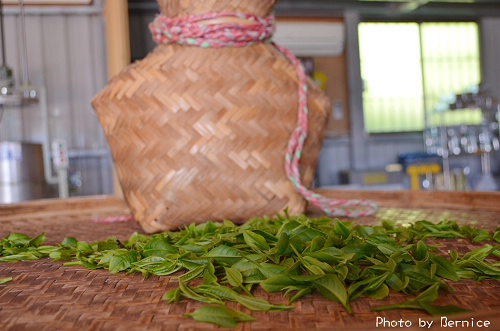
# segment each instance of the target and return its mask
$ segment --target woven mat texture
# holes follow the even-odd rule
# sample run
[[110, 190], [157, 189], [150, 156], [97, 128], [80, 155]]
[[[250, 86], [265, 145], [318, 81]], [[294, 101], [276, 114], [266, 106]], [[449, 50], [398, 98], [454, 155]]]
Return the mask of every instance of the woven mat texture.
[[[170, 304], [161, 300], [162, 295], [168, 290], [177, 286], [177, 281], [168, 276], [152, 276], [147, 279], [139, 274], [110, 274], [105, 270], [88, 270], [79, 266], [62, 266], [62, 262], [52, 262], [48, 259], [9, 263], [0, 261], [0, 278], [12, 277], [13, 281], [0, 285], [0, 330], [216, 330], [217, 326], [197, 322], [181, 315], [186, 312], [191, 312], [204, 304], [188, 300]], [[412, 321], [413, 327], [404, 330], [418, 329], [418, 319], [433, 320], [430, 316], [414, 310], [392, 310], [380, 312], [370, 312], [370, 307], [401, 302], [407, 299], [404, 295], [391, 290], [389, 297], [383, 300], [374, 300], [363, 297], [352, 302], [353, 314], [348, 314], [339, 304], [322, 298], [318, 293], [307, 295], [294, 304], [295, 310], [278, 312], [251, 312], [236, 303], [228, 303], [229, 307], [241, 310], [257, 318], [255, 322], [241, 323], [235, 330], [290, 330], [323, 329], [364, 330], [383, 329], [376, 326], [377, 317], [391, 321], [400, 319]], [[48, 245], [59, 242], [65, 237], [74, 236], [79, 240], [91, 242], [113, 236], [123, 240], [136, 231], [143, 232], [140, 226], [133, 222], [105, 224], [93, 223], [91, 214], [86, 212], [75, 215], [36, 217], [1, 222], [0, 238], [14, 231], [33, 236], [45, 231]], [[475, 311], [471, 316], [477, 319], [489, 320], [491, 324], [488, 330], [500, 330], [500, 281], [462, 281], [450, 283], [454, 293], [442, 291], [435, 304], [453, 304]], [[373, 224], [381, 219], [408, 221], [426, 219], [430, 221], [455, 220], [462, 224], [472, 224], [493, 231], [499, 224], [498, 213], [486, 212], [468, 212], [433, 210], [414, 210], [382, 208], [374, 217], [359, 218], [358, 224]], [[457, 249], [460, 254], [483, 245], [460, 239], [438, 240], [440, 253], [444, 254], [451, 249]], [[255, 295], [269, 300], [274, 303], [287, 303], [280, 293], [269, 294], [256, 288]], [[455, 328], [446, 329], [474, 330], [474, 328]]]

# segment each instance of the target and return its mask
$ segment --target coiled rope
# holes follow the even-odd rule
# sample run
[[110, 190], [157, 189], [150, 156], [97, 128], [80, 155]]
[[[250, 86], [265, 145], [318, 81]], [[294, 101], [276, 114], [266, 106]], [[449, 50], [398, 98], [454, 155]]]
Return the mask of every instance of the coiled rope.
[[[213, 12], [197, 15], [190, 15], [182, 17], [169, 17], [159, 14], [149, 26], [155, 42], [161, 44], [178, 44], [182, 45], [214, 48], [227, 47], [239, 47], [270, 42], [275, 29], [274, 19], [273, 15], [263, 18], [254, 15], [222, 12]], [[285, 159], [285, 171], [294, 188], [308, 201], [329, 215], [354, 217], [368, 215], [374, 213], [377, 207], [374, 203], [368, 200], [346, 200], [326, 198], [307, 189], [301, 182], [299, 170], [299, 162], [308, 130], [307, 85], [303, 67], [294, 55], [285, 48], [275, 44], [273, 45], [288, 58], [294, 66], [298, 75], [299, 103], [297, 126], [292, 134], [287, 147]], [[218, 23], [209, 21], [227, 17], [246, 20], [245, 24], [237, 23]]]

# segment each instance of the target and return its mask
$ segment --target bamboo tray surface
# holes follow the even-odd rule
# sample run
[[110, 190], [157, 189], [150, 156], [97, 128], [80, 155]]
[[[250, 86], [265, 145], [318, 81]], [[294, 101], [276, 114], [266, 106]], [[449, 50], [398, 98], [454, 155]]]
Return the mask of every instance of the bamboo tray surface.
[[[178, 285], [175, 276], [151, 276], [146, 279], [140, 274], [111, 274], [106, 270], [88, 270], [80, 266], [62, 266], [62, 262], [51, 262], [49, 258], [35, 261], [15, 262], [0, 262], [0, 278], [13, 277], [13, 281], [0, 285], [0, 330], [217, 330], [218, 326], [198, 322], [183, 316], [184, 312], [191, 312], [204, 304], [190, 300], [169, 304], [161, 300], [162, 294]], [[86, 242], [106, 239], [109, 235], [125, 241], [133, 232], [145, 233], [136, 222], [106, 223], [93, 223], [95, 217], [131, 215], [122, 197], [108, 196], [97, 197], [43, 200], [0, 207], [0, 239], [14, 231], [33, 236], [45, 232], [47, 239], [46, 244], [55, 244], [69, 235]], [[384, 318], [388, 321], [412, 321], [412, 327], [401, 327], [407, 330], [422, 330], [418, 325], [418, 320], [434, 321], [432, 330], [440, 329], [440, 321], [424, 313], [412, 310], [391, 310], [379, 312], [369, 312], [372, 307], [405, 301], [409, 297], [391, 290], [389, 297], [383, 300], [375, 300], [363, 297], [352, 302], [353, 314], [349, 314], [337, 303], [324, 299], [317, 293], [307, 295], [294, 304], [295, 309], [289, 311], [267, 312], [251, 312], [238, 304], [230, 302], [226, 305], [257, 317], [256, 321], [239, 324], [235, 330], [289, 330], [324, 329], [364, 330], [383, 329], [380, 325], [376, 328], [376, 320]], [[476, 199], [474, 194], [455, 195], [457, 204], [454, 208], [447, 201], [446, 208], [439, 208], [438, 200], [449, 201], [449, 193], [426, 195], [422, 193], [356, 192], [370, 197], [379, 203], [380, 208], [376, 215], [357, 219], [357, 224], [376, 224], [381, 218], [407, 222], [425, 219], [429, 221], [453, 220], [461, 224], [470, 224], [492, 231], [500, 224], [497, 202], [500, 196], [495, 193], [483, 195], [483, 199]], [[440, 291], [436, 304], [453, 304], [475, 311], [469, 314], [450, 316], [456, 320], [486, 320], [491, 322], [488, 330], [500, 330], [500, 281], [483, 281], [479, 283], [466, 279], [449, 283], [455, 292]], [[461, 239], [442, 239], [437, 241], [439, 253], [446, 255], [448, 250], [455, 249], [461, 254], [484, 245]], [[287, 303], [280, 293], [269, 293], [257, 288], [254, 296], [263, 297], [274, 303]], [[335, 196], [357, 194], [331, 191], [322, 191], [328, 195]], [[475, 328], [445, 327], [446, 330], [482, 330], [487, 328]], [[319, 214], [314, 208], [309, 208], [308, 213], [315, 216]], [[463, 203], [464, 199], [475, 203]]]

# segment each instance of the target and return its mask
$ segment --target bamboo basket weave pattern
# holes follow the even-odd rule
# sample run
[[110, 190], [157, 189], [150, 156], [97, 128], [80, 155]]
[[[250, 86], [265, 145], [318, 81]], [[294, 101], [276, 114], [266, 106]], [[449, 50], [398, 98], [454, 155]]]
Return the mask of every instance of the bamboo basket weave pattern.
[[[287, 143], [297, 123], [298, 85], [295, 68], [270, 42], [242, 47], [204, 48], [171, 44], [158, 46], [144, 59], [129, 66], [94, 97], [92, 103], [108, 141], [125, 198], [135, 218], [148, 233], [173, 229], [194, 221], [230, 219], [236, 221], [264, 215], [270, 216], [288, 206], [291, 213], [302, 213], [305, 209], [305, 201], [294, 189], [285, 174], [284, 162]], [[276, 0], [211, 0], [164, 0], [159, 2], [162, 12], [169, 17], [174, 17], [207, 12], [225, 12], [248, 13], [263, 17], [269, 14]], [[308, 87], [309, 131], [300, 162], [301, 178], [305, 186], [310, 186], [313, 178], [329, 105], [329, 99], [309, 81]]]
[[[106, 270], [89, 270], [79, 266], [63, 266], [61, 261], [51, 262], [51, 258], [31, 261], [0, 263], [0, 278], [13, 277], [13, 281], [0, 285], [0, 330], [110, 330], [161, 330], [194, 331], [227, 330], [211, 324], [197, 322], [182, 315], [194, 311], [205, 304], [188, 299], [170, 304], [161, 299], [166, 291], [179, 286], [175, 277], [181, 275], [143, 277], [140, 273], [130, 274], [123, 273], [111, 274]], [[390, 290], [389, 296], [383, 300], [377, 300], [362, 296], [352, 302], [353, 314], [347, 313], [339, 303], [324, 298], [317, 292], [305, 296], [294, 303], [295, 309], [287, 311], [250, 311], [239, 304], [228, 302], [227, 307], [240, 310], [258, 319], [252, 322], [239, 324], [235, 329], [239, 331], [288, 330], [339, 330], [360, 331], [380, 329], [405, 330], [424, 330], [418, 326], [418, 319], [429, 320], [434, 319], [424, 312], [408, 309], [400, 309], [374, 312], [370, 311], [371, 307], [400, 303], [408, 299], [408, 295]], [[133, 231], [144, 233], [138, 224], [122, 223], [92, 223], [92, 218], [98, 215], [122, 215], [127, 209], [112, 198], [93, 200], [79, 199], [68, 201], [67, 205], [50, 201], [47, 209], [36, 202], [12, 215], [3, 214], [0, 229], [0, 239], [14, 231], [35, 237], [45, 231], [48, 244], [60, 243], [68, 235], [84, 241], [104, 240], [111, 235], [125, 241]], [[448, 282], [454, 291], [441, 290], [435, 303], [441, 305], [453, 304], [475, 311], [455, 319], [491, 320], [490, 328], [439, 327], [439, 315], [430, 330], [500, 330], [500, 282], [488, 280], [477, 282], [470, 279], [463, 279], [458, 282]], [[380, 208], [375, 215], [356, 220], [356, 224], [378, 225], [381, 219], [403, 220], [410, 222], [418, 220], [440, 221], [446, 218], [457, 222], [461, 225], [470, 224], [493, 232], [498, 225], [498, 212], [485, 211], [463, 212], [460, 208], [447, 210]], [[484, 244], [464, 239], [453, 239], [449, 238], [430, 241], [436, 245], [436, 254], [447, 256], [449, 250], [456, 249], [460, 255], [480, 247]], [[409, 320], [414, 323], [412, 328], [388, 328], [376, 327], [377, 317], [393, 320]], [[253, 294], [274, 303], [287, 303], [282, 293], [268, 293], [257, 287]]]

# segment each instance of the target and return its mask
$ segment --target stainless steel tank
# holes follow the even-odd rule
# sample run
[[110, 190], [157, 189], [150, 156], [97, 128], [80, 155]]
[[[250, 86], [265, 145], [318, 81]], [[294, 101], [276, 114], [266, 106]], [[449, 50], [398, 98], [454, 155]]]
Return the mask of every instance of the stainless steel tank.
[[42, 198], [44, 190], [44, 180], [42, 144], [2, 141], [0, 143], [0, 204], [4, 204]]

